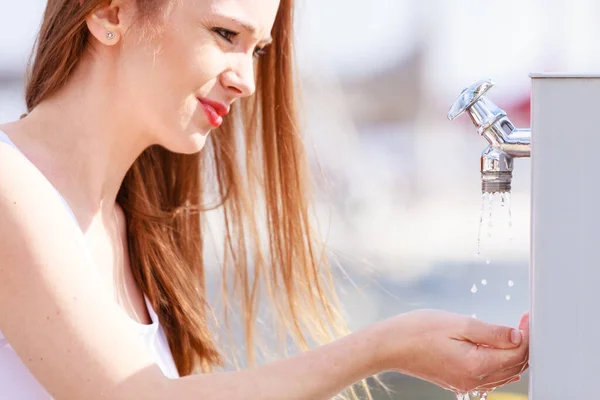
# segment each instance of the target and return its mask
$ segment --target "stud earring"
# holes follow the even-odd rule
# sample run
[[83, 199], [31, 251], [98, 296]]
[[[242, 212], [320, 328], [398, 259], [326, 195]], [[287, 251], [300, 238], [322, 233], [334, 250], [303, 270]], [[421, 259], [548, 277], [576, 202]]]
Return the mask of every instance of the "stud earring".
[[114, 39], [115, 35], [114, 33], [109, 31], [109, 32], [106, 33], [107, 39], [110, 40]]

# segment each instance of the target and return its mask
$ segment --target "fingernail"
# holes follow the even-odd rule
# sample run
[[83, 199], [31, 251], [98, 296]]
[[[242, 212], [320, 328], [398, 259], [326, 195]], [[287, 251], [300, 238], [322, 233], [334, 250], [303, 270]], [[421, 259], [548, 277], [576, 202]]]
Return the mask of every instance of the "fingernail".
[[520, 344], [522, 339], [522, 335], [520, 331], [516, 330], [512, 330], [511, 335], [511, 342], [516, 345], [518, 345]]

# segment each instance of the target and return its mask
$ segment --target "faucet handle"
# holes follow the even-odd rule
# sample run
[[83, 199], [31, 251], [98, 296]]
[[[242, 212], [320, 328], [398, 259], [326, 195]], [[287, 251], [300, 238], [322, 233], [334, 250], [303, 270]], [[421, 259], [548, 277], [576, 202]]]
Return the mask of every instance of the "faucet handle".
[[476, 103], [479, 99], [485, 95], [488, 90], [494, 86], [494, 84], [491, 79], [479, 81], [464, 89], [452, 106], [448, 113], [448, 119], [453, 120], [458, 117]]

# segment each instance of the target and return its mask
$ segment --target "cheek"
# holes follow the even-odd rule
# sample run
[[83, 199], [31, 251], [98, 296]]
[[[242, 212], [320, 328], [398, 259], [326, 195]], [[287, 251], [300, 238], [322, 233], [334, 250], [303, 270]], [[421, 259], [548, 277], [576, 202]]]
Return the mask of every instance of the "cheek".
[[217, 84], [219, 75], [226, 69], [225, 57], [221, 50], [206, 46], [194, 51], [185, 48], [177, 49], [172, 48], [163, 52], [153, 62], [153, 67], [149, 69], [147, 81], [164, 96], [170, 98], [177, 97], [181, 99], [189, 96], [205, 94]]
[[175, 128], [174, 124], [185, 126], [197, 111], [198, 107], [196, 96], [214, 95], [221, 98], [224, 94], [219, 86], [219, 76], [227, 67], [227, 57], [214, 43], [197, 44], [176, 40], [164, 41], [161, 49], [141, 48], [133, 50], [124, 57], [121, 66], [124, 75], [120, 81], [125, 82], [126, 100], [125, 104], [133, 105], [141, 119], [151, 126], [161, 126]]
[[121, 63], [121, 67], [122, 75], [119, 79], [120, 84], [124, 86], [123, 90], [127, 99], [126, 104], [134, 109], [144, 108], [143, 117], [148, 118], [149, 114], [159, 112], [165, 103], [171, 102], [175, 94], [181, 90], [181, 75], [174, 72], [164, 56], [159, 54], [154, 54], [153, 49], [136, 49], [126, 54]]
[[219, 75], [227, 68], [227, 56], [218, 48], [215, 45], [209, 44], [194, 49], [188, 58], [185, 66], [180, 66], [194, 83], [196, 90], [199, 88], [204, 88], [208, 85], [213, 85], [217, 83]]
[[205, 35], [199, 37], [193, 38], [193, 35], [182, 31], [177, 31], [170, 35], [165, 37], [159, 54], [156, 61], [161, 64], [160, 73], [164, 74], [164, 78], [168, 83], [174, 81], [188, 90], [195, 91], [209, 82], [216, 79], [226, 66], [225, 61], [225, 55], [215, 42], [209, 36]]

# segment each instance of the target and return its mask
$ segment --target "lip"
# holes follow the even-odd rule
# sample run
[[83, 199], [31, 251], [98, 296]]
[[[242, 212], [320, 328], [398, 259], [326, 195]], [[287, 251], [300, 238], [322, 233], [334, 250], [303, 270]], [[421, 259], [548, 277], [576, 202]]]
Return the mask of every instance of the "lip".
[[209, 106], [215, 110], [218, 115], [222, 117], [228, 114], [229, 112], [229, 107], [222, 103], [208, 99], [204, 98], [198, 98], [199, 101], [204, 104]]
[[206, 99], [197, 98], [203, 109], [208, 120], [213, 127], [218, 128], [223, 122], [223, 116], [229, 112], [229, 108], [221, 103], [216, 102]]

